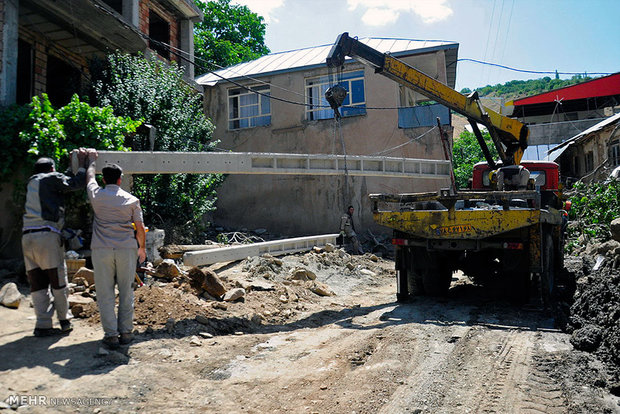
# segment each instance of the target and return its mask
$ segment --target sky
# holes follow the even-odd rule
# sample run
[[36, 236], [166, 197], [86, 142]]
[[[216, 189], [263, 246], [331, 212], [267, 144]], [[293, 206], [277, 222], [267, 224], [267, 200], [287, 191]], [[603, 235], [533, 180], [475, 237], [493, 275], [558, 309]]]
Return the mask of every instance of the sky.
[[[338, 35], [345, 32], [358, 37], [383, 37], [449, 41], [459, 43], [458, 59], [473, 59], [523, 70], [543, 72], [560, 72], [560, 78], [570, 78], [573, 73], [620, 73], [620, 0], [232, 0], [232, 3], [247, 5], [251, 10], [264, 17], [267, 24], [265, 42], [272, 53], [334, 43]], [[468, 88], [472, 89], [519, 79], [533, 79], [555, 75], [523, 73], [467, 61], [458, 61], [456, 89]]]

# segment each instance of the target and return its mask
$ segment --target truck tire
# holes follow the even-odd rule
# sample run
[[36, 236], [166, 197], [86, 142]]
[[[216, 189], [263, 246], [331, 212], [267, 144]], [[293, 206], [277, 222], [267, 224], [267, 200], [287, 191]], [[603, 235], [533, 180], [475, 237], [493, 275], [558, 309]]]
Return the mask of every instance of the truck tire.
[[545, 231], [543, 237], [542, 260], [541, 287], [541, 293], [544, 306], [550, 304], [554, 293], [556, 260], [555, 259], [555, 249], [552, 235], [550, 231]]
[[396, 298], [397, 302], [404, 302], [408, 301], [410, 297], [409, 290], [408, 274], [407, 255], [407, 248], [400, 247], [396, 249], [395, 256], [395, 262], [397, 282], [397, 287]]
[[425, 293], [430, 296], [445, 296], [448, 292], [452, 278], [452, 271], [447, 265], [447, 258], [440, 254], [426, 252], [426, 264], [424, 267], [422, 275], [422, 282]]

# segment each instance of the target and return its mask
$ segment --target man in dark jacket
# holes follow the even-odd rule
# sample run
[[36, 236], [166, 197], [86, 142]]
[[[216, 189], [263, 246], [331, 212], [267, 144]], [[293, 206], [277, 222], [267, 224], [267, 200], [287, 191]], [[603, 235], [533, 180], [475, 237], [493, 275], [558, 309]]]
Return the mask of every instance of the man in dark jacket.
[[340, 230], [341, 234], [345, 237], [345, 241], [350, 243], [352, 246], [352, 254], [364, 254], [356, 233], [353, 220], [353, 214], [354, 210], [353, 206], [349, 206], [347, 210], [346, 214], [341, 217]]
[[88, 164], [89, 152], [84, 149], [77, 150], [80, 167], [75, 176], [63, 174], [55, 171], [55, 162], [49, 158], [41, 158], [35, 162], [34, 175], [29, 178], [23, 222], [22, 248], [36, 319], [34, 336], [47, 336], [57, 333], [53, 328], [52, 317], [55, 309], [60, 323], [61, 332], [68, 333], [73, 329], [69, 320], [72, 316], [68, 308], [68, 296], [67, 277], [61, 233], [64, 223], [64, 193], [84, 189], [86, 182], [86, 172], [85, 168]]

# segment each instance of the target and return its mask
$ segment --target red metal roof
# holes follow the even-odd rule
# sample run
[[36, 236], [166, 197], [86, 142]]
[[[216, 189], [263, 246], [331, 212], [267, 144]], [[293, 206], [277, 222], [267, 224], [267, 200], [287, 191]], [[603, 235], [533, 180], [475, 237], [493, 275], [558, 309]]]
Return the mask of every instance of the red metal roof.
[[548, 92], [514, 101], [514, 106], [521, 106], [534, 104], [549, 103], [561, 100], [573, 100], [616, 95], [620, 95], [620, 72], [608, 76], [599, 78], [586, 82], [554, 90]]

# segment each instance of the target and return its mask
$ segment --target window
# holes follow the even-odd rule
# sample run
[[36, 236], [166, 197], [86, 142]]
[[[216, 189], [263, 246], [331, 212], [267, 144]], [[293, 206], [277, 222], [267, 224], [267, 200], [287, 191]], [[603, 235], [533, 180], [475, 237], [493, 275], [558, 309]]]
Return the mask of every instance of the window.
[[243, 88], [229, 89], [228, 94], [229, 130], [248, 128], [259, 126], [265, 126], [271, 124], [270, 99], [270, 85], [252, 87], [251, 89], [260, 93], [255, 93]]
[[123, 1], [121, 0], [103, 0], [104, 4], [105, 3], [118, 13], [122, 15], [122, 5]]
[[[330, 119], [334, 117], [334, 111], [329, 106], [324, 95], [326, 90], [333, 85], [329, 76], [324, 76], [306, 80], [306, 112], [306, 119], [311, 120]], [[344, 101], [340, 112], [343, 117], [362, 115], [366, 114], [366, 109], [364, 83], [364, 72], [361, 70], [342, 74], [338, 83], [348, 91], [347, 96]]]
[[153, 41], [149, 41], [150, 48], [154, 50], [162, 57], [168, 60], [170, 59], [170, 51], [166, 45], [170, 44], [170, 32], [169, 23], [152, 10], [149, 10], [149, 36]]
[[22, 105], [30, 102], [33, 95], [34, 76], [33, 63], [33, 49], [31, 45], [19, 38], [18, 43], [17, 74], [16, 103]]
[[73, 94], [80, 93], [81, 85], [81, 74], [79, 69], [64, 61], [52, 55], [48, 55], [47, 62], [47, 77], [48, 81], [46, 87], [50, 102], [56, 107], [66, 106], [71, 100]]

